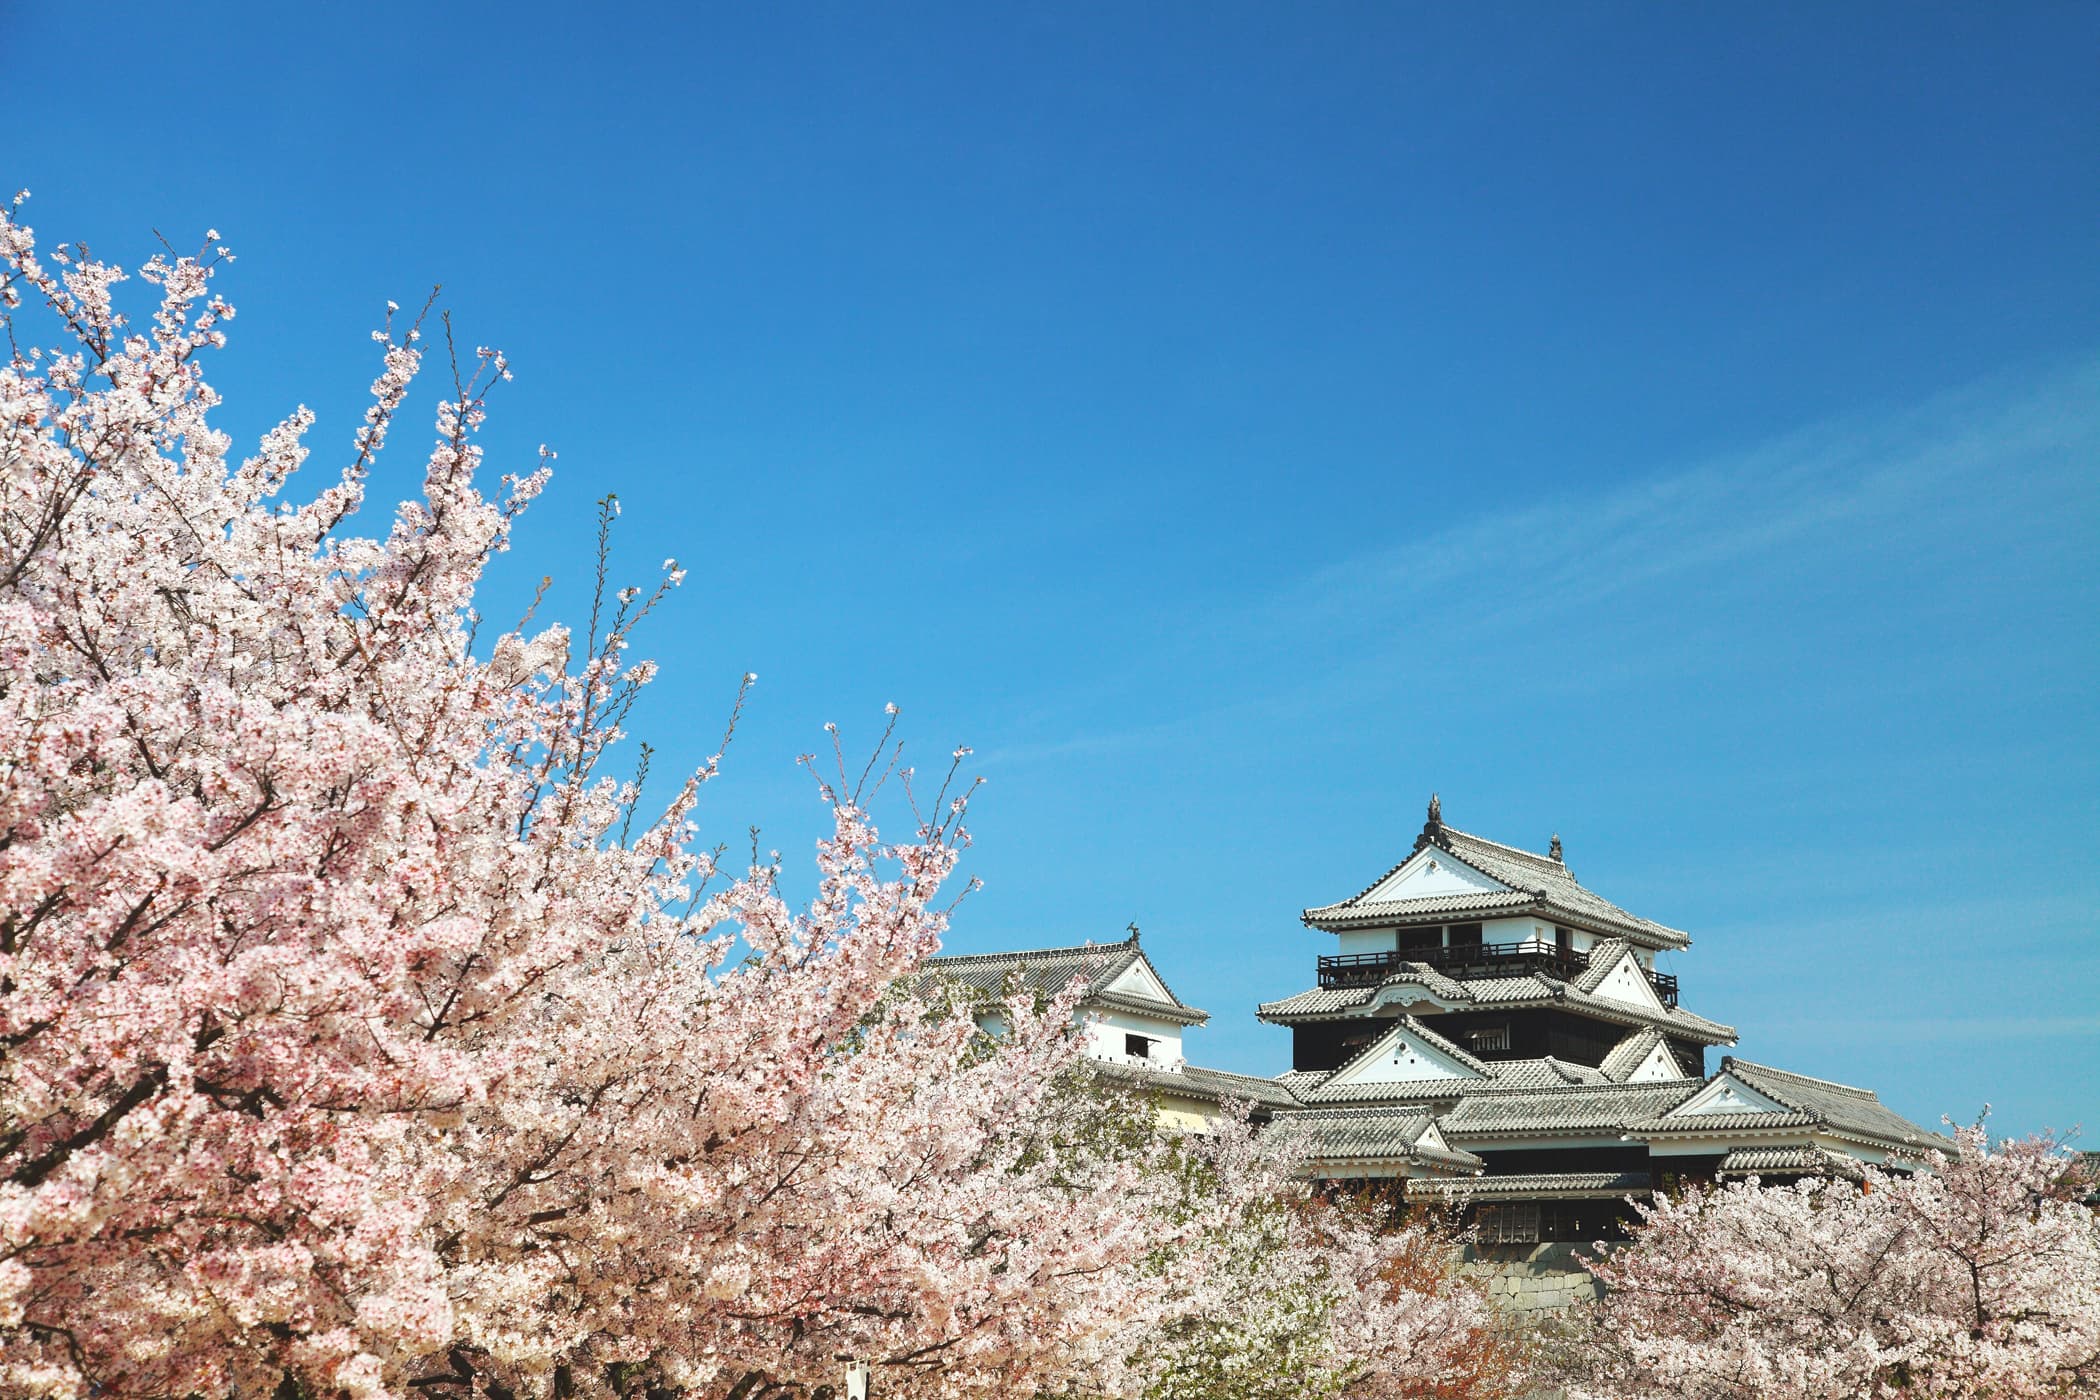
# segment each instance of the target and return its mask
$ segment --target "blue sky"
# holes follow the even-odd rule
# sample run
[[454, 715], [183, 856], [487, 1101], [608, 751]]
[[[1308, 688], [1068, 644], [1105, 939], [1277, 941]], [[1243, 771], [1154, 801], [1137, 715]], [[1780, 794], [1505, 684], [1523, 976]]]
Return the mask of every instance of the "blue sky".
[[379, 307], [439, 283], [467, 339], [505, 346], [518, 368], [489, 434], [499, 463], [555, 445], [562, 473], [490, 588], [497, 617], [547, 572], [571, 611], [584, 582], [590, 500], [619, 492], [621, 565], [639, 578], [676, 554], [694, 573], [648, 640], [667, 673], [634, 725], [676, 767], [710, 751], [741, 672], [762, 678], [707, 816], [715, 836], [804, 850], [820, 816], [793, 761], [833, 718], [866, 743], [892, 700], [923, 763], [966, 741], [986, 778], [958, 950], [1115, 938], [1134, 919], [1174, 988], [1214, 1017], [1190, 1044], [1203, 1063], [1275, 1073], [1289, 1045], [1252, 1007], [1306, 986], [1324, 942], [1296, 913], [1362, 887], [1408, 848], [1432, 788], [1455, 826], [1537, 849], [1559, 830], [1574, 870], [1602, 894], [1696, 935], [1676, 962], [1688, 1006], [1742, 1028], [1744, 1055], [1866, 1085], [1923, 1122], [1994, 1103], [2001, 1128], [2100, 1126], [2100, 642], [2100, 106], [2094, 7], [1193, 6], [570, 7], [114, 7], [89, 46], [61, 8], [0, 7], [0, 67], [18, 123], [0, 178], [32, 189], [37, 227], [127, 262], [216, 226], [240, 254], [228, 286], [242, 313], [218, 373], [232, 429], [251, 435], [303, 400], [338, 449], [356, 421]]

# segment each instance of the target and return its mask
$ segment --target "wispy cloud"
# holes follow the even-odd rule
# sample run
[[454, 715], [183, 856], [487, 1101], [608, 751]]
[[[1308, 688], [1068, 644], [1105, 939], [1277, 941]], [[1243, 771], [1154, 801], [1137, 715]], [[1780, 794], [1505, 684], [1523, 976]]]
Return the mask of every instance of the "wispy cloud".
[[2087, 363], [2036, 383], [1979, 385], [1918, 406], [1821, 424], [1728, 457], [1666, 474], [1596, 497], [1565, 496], [1533, 503], [1322, 569], [1260, 610], [1278, 625], [1352, 621], [1369, 632], [1398, 612], [1449, 603], [1469, 631], [1500, 636], [1647, 586], [1760, 560], [1769, 569], [1786, 552], [1838, 534], [1908, 537], [2031, 503], [2052, 481], [2074, 486], [2083, 475], [2087, 500], [2100, 443], [2100, 363]]
[[[1697, 595], [1740, 602], [1779, 591], [1805, 571], [1871, 549], [1883, 556], [1929, 558], [1965, 539], [1993, 538], [2027, 548], [2100, 520], [2100, 360], [2021, 380], [1999, 379], [1921, 404], [1851, 416], [1597, 495], [1545, 497], [1433, 530], [1417, 525], [1435, 509], [1429, 482], [1398, 489], [1353, 528], [1382, 527], [1392, 544], [1338, 561], [1269, 596], [1224, 598], [1174, 646], [1072, 696], [1068, 733], [987, 753], [986, 758], [1021, 763], [1150, 746], [1227, 727], [1250, 714], [1299, 720], [1412, 683], [1428, 665], [1510, 658], [1537, 673], [1552, 671], [1551, 652], [1577, 645], [1576, 628], [1611, 626], [1615, 604]], [[1582, 675], [1597, 685], [1686, 661], [1686, 637], [1617, 636], [1582, 656]], [[1168, 699], [1179, 717], [1116, 728], [1099, 725], [1097, 711], [1118, 692]]]

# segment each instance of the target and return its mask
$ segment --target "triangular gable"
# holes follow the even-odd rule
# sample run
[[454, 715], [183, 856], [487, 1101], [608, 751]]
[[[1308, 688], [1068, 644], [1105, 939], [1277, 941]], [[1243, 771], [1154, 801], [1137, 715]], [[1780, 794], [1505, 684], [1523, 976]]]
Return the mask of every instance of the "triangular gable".
[[1322, 1091], [1347, 1085], [1416, 1083], [1449, 1080], [1482, 1080], [1485, 1076], [1419, 1032], [1417, 1028], [1403, 1021], [1322, 1085]]
[[1794, 1109], [1759, 1092], [1731, 1074], [1722, 1073], [1698, 1093], [1665, 1116], [1672, 1119], [1693, 1116], [1770, 1113], [1793, 1113]]
[[1647, 978], [1637, 957], [1630, 948], [1623, 948], [1615, 964], [1600, 978], [1594, 976], [1585, 978], [1590, 994], [1657, 1013], [1664, 1013], [1666, 1009]]
[[1666, 1043], [1658, 1042], [1639, 1066], [1626, 1076], [1625, 1083], [1636, 1083], [1678, 1080], [1687, 1077]]
[[1119, 974], [1101, 990], [1177, 1005], [1177, 1000], [1151, 966], [1145, 955], [1140, 953], [1123, 972]]
[[1450, 1151], [1449, 1145], [1432, 1119], [1426, 1126], [1416, 1142], [1416, 1146], [1430, 1148], [1441, 1151]]
[[1419, 851], [1359, 899], [1358, 903], [1374, 903], [1422, 898], [1489, 893], [1511, 893], [1512, 888], [1440, 848], [1431, 846]]

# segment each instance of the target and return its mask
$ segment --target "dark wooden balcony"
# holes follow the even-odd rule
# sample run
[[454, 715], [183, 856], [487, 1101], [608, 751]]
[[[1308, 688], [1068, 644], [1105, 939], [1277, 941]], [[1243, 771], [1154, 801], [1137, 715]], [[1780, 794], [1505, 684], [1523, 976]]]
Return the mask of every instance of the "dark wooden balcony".
[[[1564, 981], [1573, 980], [1589, 967], [1589, 955], [1537, 939], [1514, 944], [1465, 944], [1434, 948], [1321, 956], [1318, 961], [1319, 985], [1323, 988], [1344, 988], [1376, 985], [1403, 963], [1420, 963], [1458, 981], [1539, 973]], [[1678, 1001], [1678, 980], [1675, 976], [1649, 971], [1647, 979], [1665, 1005], [1675, 1007]]]

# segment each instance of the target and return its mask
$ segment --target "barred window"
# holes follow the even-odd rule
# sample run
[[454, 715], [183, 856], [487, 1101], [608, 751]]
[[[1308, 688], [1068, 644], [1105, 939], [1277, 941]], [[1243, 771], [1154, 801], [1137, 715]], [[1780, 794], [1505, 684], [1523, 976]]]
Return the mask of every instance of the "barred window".
[[1480, 1242], [1484, 1244], [1523, 1244], [1538, 1243], [1540, 1236], [1540, 1207], [1535, 1203], [1486, 1204], [1478, 1208], [1477, 1221]]
[[1469, 1032], [1468, 1039], [1473, 1052], [1507, 1052], [1511, 1046], [1511, 1031], [1508, 1024], [1479, 1029]]

